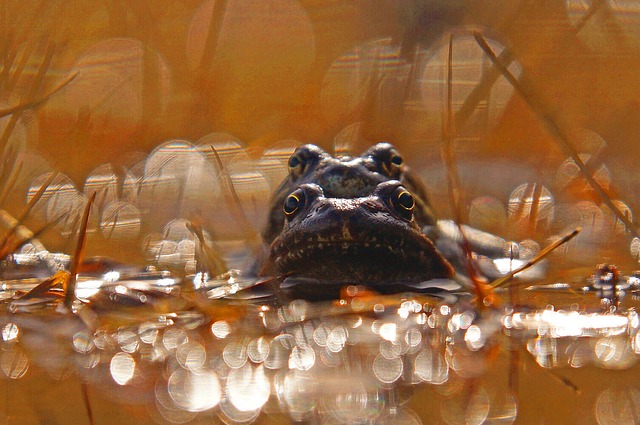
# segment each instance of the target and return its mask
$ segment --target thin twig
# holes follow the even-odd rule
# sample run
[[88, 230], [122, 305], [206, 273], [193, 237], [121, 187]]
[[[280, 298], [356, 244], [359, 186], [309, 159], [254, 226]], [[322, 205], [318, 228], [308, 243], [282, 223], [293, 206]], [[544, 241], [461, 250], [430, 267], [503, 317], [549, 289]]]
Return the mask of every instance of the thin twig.
[[89, 396], [88, 387], [86, 382], [82, 382], [81, 386], [83, 397], [84, 402], [87, 412], [89, 423], [90, 425], [94, 425], [95, 424]]
[[96, 197], [96, 192], [94, 192], [88, 201], [83, 214], [80, 230], [77, 241], [76, 249], [70, 266], [70, 273], [69, 280], [65, 289], [64, 305], [70, 309], [72, 303], [75, 297], [75, 291], [77, 274], [84, 258], [86, 243], [86, 235], [90, 213], [91, 207]]
[[50, 92], [32, 101], [20, 103], [12, 107], [4, 109], [0, 109], [0, 118], [30, 109], [36, 108], [46, 102], [54, 95], [74, 80], [79, 74], [79, 72], [76, 72], [53, 88]]

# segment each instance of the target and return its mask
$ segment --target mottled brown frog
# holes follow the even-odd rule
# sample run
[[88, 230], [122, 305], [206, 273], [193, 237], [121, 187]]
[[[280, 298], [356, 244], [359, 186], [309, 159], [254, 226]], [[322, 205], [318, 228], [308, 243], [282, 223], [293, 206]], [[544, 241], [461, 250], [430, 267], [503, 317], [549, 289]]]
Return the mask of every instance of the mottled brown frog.
[[370, 194], [352, 198], [327, 197], [319, 184], [303, 184], [287, 196], [283, 204], [285, 219], [283, 229], [271, 244], [269, 257], [275, 271], [279, 273], [324, 280], [361, 283], [416, 282], [437, 278], [447, 278], [453, 276], [453, 269], [435, 247], [416, 222], [415, 212], [417, 206], [414, 196], [397, 180], [380, 182]]
[[437, 234], [437, 221], [429, 203], [425, 188], [418, 178], [414, 176], [396, 148], [388, 143], [379, 143], [357, 157], [333, 157], [316, 145], [304, 145], [298, 148], [288, 160], [289, 174], [274, 194], [268, 223], [263, 235], [270, 247], [266, 269], [281, 275], [291, 275], [315, 279], [355, 283], [418, 282], [436, 278], [448, 278], [453, 276], [453, 269], [422, 229], [431, 229], [431, 233]]
[[456, 281], [469, 284], [464, 275], [469, 268], [463, 247], [460, 229], [464, 230], [466, 243], [476, 259], [475, 268], [489, 280], [502, 275], [493, 258], [517, 258], [518, 246], [501, 238], [464, 225], [460, 226], [449, 220], [436, 220], [423, 184], [411, 171], [396, 148], [388, 143], [379, 143], [357, 157], [341, 156], [333, 157], [315, 145], [304, 145], [298, 148], [289, 159], [289, 174], [274, 194], [268, 222], [263, 234], [269, 248], [260, 273], [264, 276], [289, 276], [290, 284], [309, 292], [306, 296], [318, 298], [318, 290], [330, 292], [325, 282], [374, 284], [379, 292], [395, 292], [399, 290], [432, 290], [434, 286], [452, 288], [450, 277], [456, 276]]
[[309, 144], [298, 147], [288, 161], [289, 174], [273, 194], [269, 217], [263, 236], [264, 242], [271, 243], [282, 231], [285, 220], [283, 204], [287, 197], [301, 185], [310, 183], [318, 185], [326, 198], [352, 199], [371, 195], [380, 183], [391, 180], [398, 180], [412, 195], [416, 205], [413, 212], [416, 223], [421, 227], [434, 225], [436, 221], [423, 184], [411, 171], [396, 148], [388, 143], [378, 143], [358, 157], [341, 156], [333, 157], [316, 145]]

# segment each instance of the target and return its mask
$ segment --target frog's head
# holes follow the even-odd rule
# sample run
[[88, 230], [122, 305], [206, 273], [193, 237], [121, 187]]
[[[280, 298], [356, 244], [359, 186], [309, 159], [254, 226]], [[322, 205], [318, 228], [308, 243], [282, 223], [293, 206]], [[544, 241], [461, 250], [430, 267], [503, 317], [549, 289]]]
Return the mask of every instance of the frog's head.
[[283, 202], [282, 209], [285, 219], [283, 230], [270, 247], [270, 261], [277, 273], [327, 280], [346, 282], [369, 282], [401, 281], [414, 282], [451, 276], [453, 272], [451, 267], [421, 230], [415, 220], [416, 203], [414, 197], [399, 181], [389, 180], [378, 183], [371, 193], [364, 196], [349, 198], [327, 197], [319, 184], [303, 184], [289, 194]]
[[333, 157], [316, 145], [308, 144], [298, 147], [288, 160], [289, 174], [274, 193], [268, 223], [263, 235], [266, 242], [271, 243], [282, 230], [285, 217], [281, 207], [285, 200], [296, 188], [306, 184], [314, 184], [322, 188], [324, 198], [335, 198], [350, 199], [370, 196], [380, 183], [391, 180], [399, 180], [412, 192], [416, 205], [414, 213], [417, 223], [422, 226], [431, 224], [435, 222], [423, 187], [411, 173], [397, 149], [389, 143], [378, 143], [358, 157], [339, 156]]

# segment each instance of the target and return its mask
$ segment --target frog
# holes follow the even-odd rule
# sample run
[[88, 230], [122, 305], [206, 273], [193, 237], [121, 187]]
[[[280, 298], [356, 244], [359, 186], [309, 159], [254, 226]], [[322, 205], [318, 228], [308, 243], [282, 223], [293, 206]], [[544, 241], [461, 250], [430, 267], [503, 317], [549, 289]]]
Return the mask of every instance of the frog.
[[415, 218], [416, 206], [415, 198], [399, 180], [388, 180], [379, 183], [369, 195], [350, 198], [327, 197], [321, 185], [304, 183], [288, 195], [283, 204], [285, 219], [283, 230], [271, 244], [269, 256], [277, 273], [292, 273], [299, 277], [346, 282], [373, 282], [378, 283], [422, 281], [439, 278], [449, 278], [453, 276], [453, 268], [439, 252], [417, 223]]
[[380, 142], [370, 148], [359, 156], [332, 156], [315, 144], [306, 144], [295, 149], [288, 161], [288, 174], [272, 196], [267, 223], [262, 233], [263, 240], [269, 245], [282, 232], [285, 218], [282, 206], [287, 197], [299, 186], [310, 183], [317, 184], [323, 191], [325, 197], [349, 199], [370, 195], [379, 183], [390, 180], [398, 180], [411, 192], [417, 207], [414, 213], [417, 224], [421, 226], [432, 226], [436, 224], [436, 217], [429, 201], [425, 186], [406, 164], [403, 157], [395, 146], [387, 142]]
[[499, 257], [504, 255], [513, 246], [504, 239], [467, 226], [459, 226], [450, 220], [440, 220], [436, 217], [423, 183], [409, 167], [396, 147], [384, 141], [373, 146], [359, 156], [332, 156], [316, 145], [310, 144], [302, 145], [293, 152], [288, 162], [289, 173], [272, 196], [269, 218], [262, 237], [269, 246], [265, 270], [275, 273], [313, 279], [359, 283], [370, 282], [385, 284], [395, 281], [413, 282], [453, 278], [456, 270], [465, 269], [464, 253], [461, 247], [462, 231], [467, 239], [467, 245], [481, 256]]

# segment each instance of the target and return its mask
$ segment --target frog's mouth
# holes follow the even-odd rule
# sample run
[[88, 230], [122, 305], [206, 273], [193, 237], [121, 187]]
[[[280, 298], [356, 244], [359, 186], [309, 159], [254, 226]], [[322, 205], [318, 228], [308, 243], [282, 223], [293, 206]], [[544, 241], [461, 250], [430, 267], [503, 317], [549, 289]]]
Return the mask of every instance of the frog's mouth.
[[271, 256], [275, 270], [280, 273], [331, 281], [350, 282], [380, 282], [401, 281], [414, 282], [437, 278], [450, 277], [452, 273], [450, 266], [437, 251], [429, 239], [417, 231], [406, 235], [389, 235], [382, 232], [358, 238], [345, 238], [343, 233], [332, 235], [316, 234], [276, 239], [271, 249]]

